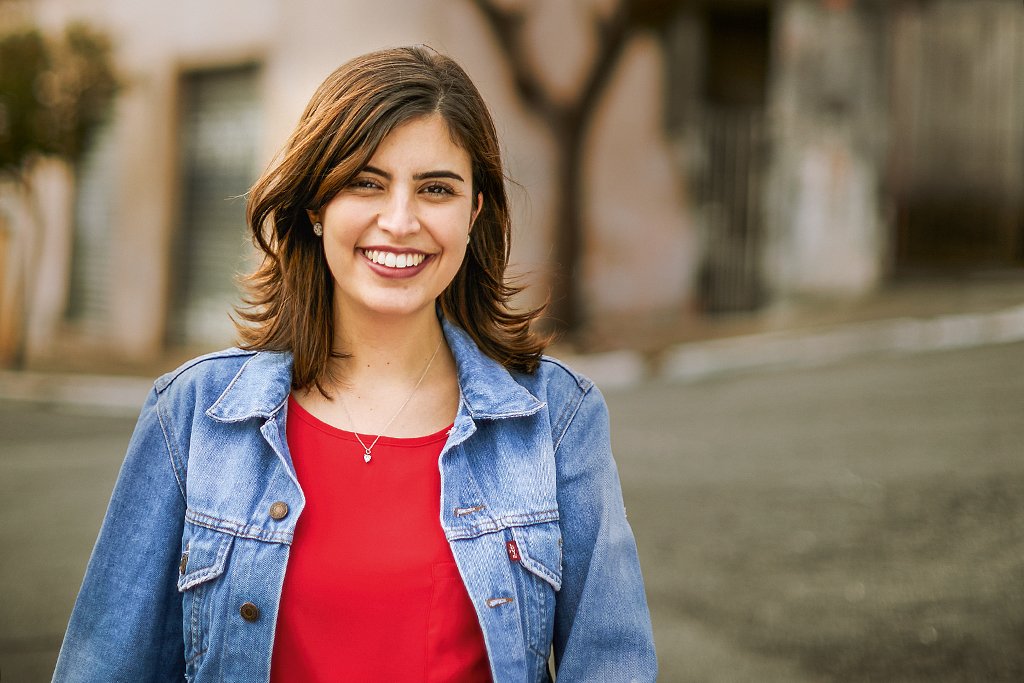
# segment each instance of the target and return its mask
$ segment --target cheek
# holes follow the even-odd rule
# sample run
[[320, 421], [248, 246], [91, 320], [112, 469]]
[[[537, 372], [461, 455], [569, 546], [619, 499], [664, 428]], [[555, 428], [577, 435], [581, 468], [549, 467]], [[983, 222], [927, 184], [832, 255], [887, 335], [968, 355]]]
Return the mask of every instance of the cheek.
[[322, 216], [325, 232], [330, 231], [340, 236], [362, 228], [372, 219], [376, 210], [372, 203], [367, 202], [366, 198], [355, 197], [339, 194], [324, 207]]
[[466, 238], [472, 227], [473, 219], [472, 212], [466, 207], [462, 206], [455, 210], [445, 211], [443, 215], [438, 215], [432, 222], [440, 228], [440, 233], [435, 237], [440, 241], [453, 246], [461, 242], [465, 246]]
[[325, 238], [329, 237], [334, 242], [342, 241], [348, 238], [353, 231], [354, 217], [350, 211], [339, 210], [325, 213], [323, 222]]
[[322, 246], [325, 259], [331, 274], [335, 279], [351, 271], [354, 259], [356, 255], [354, 238], [352, 232], [336, 222], [330, 224], [324, 223], [324, 234], [322, 238]]

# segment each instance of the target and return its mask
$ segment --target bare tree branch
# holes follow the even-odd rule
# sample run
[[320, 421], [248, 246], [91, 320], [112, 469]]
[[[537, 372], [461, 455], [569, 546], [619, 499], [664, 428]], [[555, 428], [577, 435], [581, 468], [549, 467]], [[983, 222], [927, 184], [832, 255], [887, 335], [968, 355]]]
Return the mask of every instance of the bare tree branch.
[[491, 0], [472, 0], [491, 28], [512, 70], [516, 88], [525, 104], [548, 122], [552, 127], [564, 130], [577, 128], [590, 117], [588, 113], [595, 106], [610, 79], [610, 75], [627, 41], [630, 30], [630, 0], [620, 0], [606, 18], [594, 12], [597, 52], [577, 97], [567, 104], [559, 102], [530, 68], [525, 49], [521, 44], [523, 28], [526, 18], [522, 9], [508, 9]]
[[554, 120], [561, 115], [560, 108], [530, 68], [520, 43], [525, 17], [522, 11], [517, 9], [512, 10], [503, 8], [491, 0], [473, 0], [474, 4], [481, 12], [491, 28], [503, 53], [512, 70], [515, 85], [523, 101], [532, 109], [547, 119]]
[[607, 18], [597, 20], [597, 41], [598, 51], [580, 94], [575, 103], [575, 118], [582, 121], [588, 117], [587, 112], [593, 108], [610, 80], [610, 75], [616, 64], [626, 43], [629, 32], [629, 0], [620, 0]]

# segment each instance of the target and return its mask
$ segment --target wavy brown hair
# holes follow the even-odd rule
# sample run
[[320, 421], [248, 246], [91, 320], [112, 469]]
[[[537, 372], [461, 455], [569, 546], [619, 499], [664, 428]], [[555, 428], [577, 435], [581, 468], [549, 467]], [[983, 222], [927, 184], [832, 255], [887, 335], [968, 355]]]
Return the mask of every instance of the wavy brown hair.
[[464, 70], [453, 59], [420, 46], [383, 50], [358, 57], [337, 68], [317, 89], [282, 152], [250, 190], [246, 213], [255, 244], [265, 255], [258, 269], [242, 281], [245, 293], [236, 324], [241, 348], [292, 352], [294, 359], [292, 385], [300, 389], [315, 386], [322, 392], [333, 379], [330, 360], [346, 355], [334, 346], [333, 279], [324, 254], [322, 240], [314, 235], [306, 210], [320, 211], [369, 161], [382, 140], [394, 129], [412, 119], [438, 113], [446, 122], [453, 141], [467, 151], [471, 159], [473, 194], [483, 193], [483, 207], [471, 232], [471, 241], [458, 273], [437, 300], [444, 316], [466, 331], [484, 353], [512, 371], [533, 373], [548, 341], [529, 328], [544, 307], [518, 312], [511, 308], [509, 300], [523, 289], [504, 280], [510, 253], [511, 217], [497, 135], [486, 104]]

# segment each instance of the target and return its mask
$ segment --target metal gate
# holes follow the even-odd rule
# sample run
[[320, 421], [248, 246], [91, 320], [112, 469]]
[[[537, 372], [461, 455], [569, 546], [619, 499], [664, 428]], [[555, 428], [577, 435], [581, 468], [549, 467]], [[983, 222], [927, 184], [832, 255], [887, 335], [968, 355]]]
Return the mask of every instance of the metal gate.
[[702, 112], [696, 123], [695, 132], [704, 157], [701, 167], [692, 179], [703, 252], [698, 285], [701, 309], [707, 312], [725, 312], [753, 310], [762, 304], [763, 292], [760, 267], [762, 227], [762, 209], [761, 194], [766, 138], [763, 112], [758, 108], [709, 108]]
[[766, 1], [737, 4], [706, 2], [682, 5], [665, 36], [668, 58], [667, 123], [675, 135], [680, 158], [692, 195], [701, 248], [697, 286], [697, 303], [705, 314], [754, 310], [763, 304], [765, 296], [762, 276], [763, 222], [762, 191], [767, 141], [765, 115], [770, 55], [771, 7]]
[[890, 25], [892, 127], [891, 132], [890, 189], [896, 212], [896, 267], [968, 267], [1008, 265], [1024, 261], [1024, 17], [1019, 0], [973, 0], [969, 3], [947, 0], [930, 3], [902, 3], [894, 8]]

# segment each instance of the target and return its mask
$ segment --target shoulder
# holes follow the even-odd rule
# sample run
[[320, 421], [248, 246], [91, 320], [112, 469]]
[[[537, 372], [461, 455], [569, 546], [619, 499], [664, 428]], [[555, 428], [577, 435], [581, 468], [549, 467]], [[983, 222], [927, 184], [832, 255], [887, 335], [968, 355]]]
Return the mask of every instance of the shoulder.
[[229, 348], [196, 357], [187, 361], [174, 370], [163, 375], [155, 380], [154, 387], [158, 394], [187, 386], [195, 388], [220, 386], [222, 390], [235, 377], [245, 364], [260, 352], [233, 348]]
[[571, 368], [567, 363], [553, 357], [544, 354], [541, 358], [537, 373], [545, 376], [548, 380], [556, 383], [573, 385], [580, 391], [586, 393], [594, 387], [594, 383], [586, 376]]
[[543, 401], [551, 399], [572, 400], [579, 400], [596, 389], [594, 382], [584, 375], [574, 370], [564, 362], [552, 357], [544, 355], [541, 359], [535, 372], [531, 374], [514, 374], [516, 381], [526, 388], [538, 398]]
[[267, 351], [254, 351], [232, 348], [195, 358], [156, 380], [154, 390], [162, 412], [179, 416], [201, 413], [212, 419], [224, 422], [235, 422], [258, 416], [269, 416], [277, 412], [284, 404], [291, 389], [292, 357], [289, 352]]
[[590, 421], [592, 417], [580, 417], [593, 413], [595, 417], [608, 414], [604, 398], [598, 388], [590, 378], [572, 368], [564, 362], [549, 356], [543, 356], [536, 371], [531, 375], [519, 374], [515, 375], [516, 380], [538, 399], [546, 404], [553, 435], [557, 442], [573, 422]]

